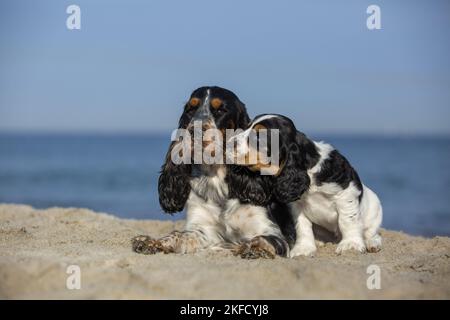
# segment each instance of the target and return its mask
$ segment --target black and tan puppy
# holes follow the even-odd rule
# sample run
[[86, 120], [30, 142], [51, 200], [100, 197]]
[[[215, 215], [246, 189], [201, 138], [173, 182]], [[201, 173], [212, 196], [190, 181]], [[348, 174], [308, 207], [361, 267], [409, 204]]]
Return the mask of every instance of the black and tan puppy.
[[[245, 131], [233, 137], [238, 142], [235, 156], [246, 160], [252, 152], [257, 154], [256, 160], [260, 160], [260, 150], [254, 151], [247, 141], [251, 132], [255, 131], [259, 143], [263, 136], [262, 132], [269, 133], [276, 130], [279, 137], [276, 148], [267, 140], [268, 153], [277, 153], [279, 165], [275, 166], [273, 174], [264, 180], [264, 185], [260, 190], [268, 190], [269, 194], [262, 196], [267, 198], [271, 196], [277, 201], [289, 204], [290, 212], [295, 222], [296, 232], [296, 242], [290, 253], [291, 257], [301, 255], [312, 256], [316, 251], [315, 239], [313, 232], [313, 224], [318, 225], [335, 234], [340, 241], [336, 250], [338, 254], [351, 249], [361, 252], [370, 251], [378, 251], [381, 247], [381, 237], [378, 232], [382, 219], [382, 207], [376, 194], [362, 183], [357, 173], [349, 163], [346, 158], [330, 145], [323, 142], [314, 142], [298, 131], [292, 121], [285, 116], [274, 114], [265, 114], [256, 117]], [[241, 164], [255, 172], [260, 172], [267, 167], [267, 163], [247, 163], [245, 161]]]
[[[159, 180], [159, 197], [161, 206], [165, 212], [172, 213], [186, 209], [186, 224], [184, 230], [174, 232], [160, 239], [153, 239], [147, 236], [137, 236], [132, 241], [133, 250], [139, 253], [150, 254], [159, 252], [172, 253], [191, 253], [202, 249], [214, 247], [223, 247], [227, 244], [233, 245], [235, 253], [240, 255], [244, 258], [273, 257], [277, 255], [285, 256], [289, 255], [289, 247], [282, 230], [289, 227], [285, 214], [279, 214], [285, 207], [273, 201], [264, 183], [265, 178], [247, 168], [223, 163], [187, 163], [175, 164], [173, 160], [173, 149], [178, 147], [180, 142], [175, 141], [170, 146]], [[179, 128], [195, 134], [196, 129], [204, 133], [211, 129], [226, 133], [226, 129], [246, 129], [250, 121], [245, 106], [235, 94], [228, 90], [218, 87], [201, 87], [193, 92], [184, 107], [183, 113], [179, 121]], [[202, 140], [202, 151], [213, 142]], [[224, 137], [219, 147], [224, 148], [227, 139]], [[196, 127], [197, 122], [201, 122], [200, 128]], [[216, 147], [218, 142], [214, 141]]]

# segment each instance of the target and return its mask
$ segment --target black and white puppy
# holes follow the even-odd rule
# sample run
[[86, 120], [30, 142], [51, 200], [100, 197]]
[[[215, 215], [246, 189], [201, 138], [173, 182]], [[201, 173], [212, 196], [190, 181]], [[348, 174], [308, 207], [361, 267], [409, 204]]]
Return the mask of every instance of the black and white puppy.
[[[158, 188], [161, 207], [166, 213], [173, 213], [186, 209], [186, 224], [183, 231], [177, 231], [159, 239], [143, 236], [135, 237], [132, 241], [133, 250], [139, 253], [150, 254], [159, 252], [170, 253], [192, 253], [205, 248], [224, 247], [231, 243], [234, 252], [245, 258], [272, 257], [276, 255], [289, 256], [289, 247], [283, 232], [290, 227], [285, 217], [279, 212], [287, 207], [272, 201], [271, 196], [267, 197], [268, 191], [262, 177], [245, 167], [223, 164], [174, 164], [171, 158], [172, 150], [179, 142], [175, 141], [170, 146], [160, 175]], [[193, 130], [194, 122], [201, 121], [202, 125], [201, 130], [217, 129], [224, 133], [226, 129], [246, 129], [250, 121], [245, 106], [233, 92], [219, 87], [201, 87], [193, 92], [184, 107], [183, 113], [179, 121], [179, 129]], [[205, 149], [210, 143], [204, 141], [202, 145]], [[223, 142], [224, 146], [226, 142], [224, 137]]]
[[[362, 253], [367, 251], [374, 252], [381, 248], [381, 237], [378, 232], [382, 219], [382, 207], [376, 194], [362, 183], [357, 173], [344, 156], [330, 145], [323, 142], [314, 142], [298, 131], [292, 121], [284, 116], [273, 114], [264, 114], [256, 117], [245, 131], [234, 137], [238, 143], [236, 150], [237, 156], [245, 158], [252, 151], [247, 138], [251, 130], [269, 132], [274, 129], [279, 130], [279, 165], [271, 178], [265, 180], [266, 187], [261, 190], [269, 190], [275, 200], [289, 204], [291, 214], [295, 222], [296, 234], [296, 242], [290, 253], [290, 257], [301, 255], [312, 256], [316, 251], [315, 237], [313, 231], [313, 225], [318, 225], [335, 234], [340, 240], [336, 250], [338, 254], [350, 249], [356, 250]], [[257, 173], [267, 164], [259, 163], [246, 164], [242, 164]], [[271, 153], [271, 144], [268, 140], [268, 147]]]

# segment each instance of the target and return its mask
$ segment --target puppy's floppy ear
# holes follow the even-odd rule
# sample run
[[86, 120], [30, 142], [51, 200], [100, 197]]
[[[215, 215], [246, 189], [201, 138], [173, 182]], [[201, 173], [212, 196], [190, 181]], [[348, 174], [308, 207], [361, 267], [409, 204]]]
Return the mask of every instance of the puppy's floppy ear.
[[250, 123], [250, 119], [249, 117], [244, 103], [243, 103], [238, 99], [236, 100], [236, 104], [238, 111], [237, 128], [243, 129], [247, 128], [248, 124]]
[[269, 176], [263, 176], [258, 172], [254, 172], [243, 166], [229, 165], [227, 168], [227, 172], [226, 181], [228, 185], [229, 193], [229, 198], [236, 198], [240, 200], [240, 202], [259, 206], [265, 206], [269, 204], [272, 196], [272, 184]]
[[289, 203], [298, 200], [305, 191], [307, 191], [310, 185], [310, 179], [307, 173], [302, 152], [297, 144], [298, 143], [291, 143], [285, 152], [286, 153], [286, 157], [284, 165], [279, 175], [275, 178], [274, 195], [277, 200], [283, 203]]
[[191, 172], [191, 164], [183, 164], [175, 165], [171, 159], [171, 152], [174, 145], [173, 141], [166, 156], [166, 161], [162, 168], [158, 183], [159, 201], [162, 208], [166, 213], [173, 213], [182, 211], [190, 193], [190, 188], [189, 179]]

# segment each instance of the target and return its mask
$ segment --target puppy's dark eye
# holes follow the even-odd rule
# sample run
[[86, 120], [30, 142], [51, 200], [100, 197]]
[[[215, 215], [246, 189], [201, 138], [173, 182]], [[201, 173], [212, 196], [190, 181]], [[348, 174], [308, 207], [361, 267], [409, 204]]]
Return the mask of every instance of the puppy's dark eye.
[[221, 107], [222, 108], [215, 109], [215, 112], [219, 114], [223, 114], [226, 113], [227, 110], [225, 108]]
[[221, 107], [217, 109], [213, 109], [213, 114], [217, 116], [222, 116], [226, 114], [227, 113], [227, 109], [223, 107]]

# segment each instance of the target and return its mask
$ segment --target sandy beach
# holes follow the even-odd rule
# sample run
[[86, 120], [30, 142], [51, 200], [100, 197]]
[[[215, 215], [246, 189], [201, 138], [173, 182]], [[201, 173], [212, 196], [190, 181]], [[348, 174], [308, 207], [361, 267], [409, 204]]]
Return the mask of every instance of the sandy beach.
[[[382, 230], [384, 246], [381, 252], [368, 254], [349, 253], [339, 256], [334, 253], [336, 244], [328, 243], [319, 249], [315, 258], [298, 257], [293, 259], [279, 258], [271, 260], [245, 260], [223, 251], [205, 251], [190, 255], [158, 254], [152, 256], [135, 254], [131, 249], [130, 238], [140, 234], [147, 234], [157, 237], [182, 227], [183, 221], [130, 220], [117, 218], [111, 215], [75, 208], [52, 208], [45, 210], [36, 210], [29, 206], [2, 204], [0, 208], [0, 298], [5, 299], [216, 299], [307, 299], [315, 298], [370, 299], [450, 298], [450, 238], [444, 237], [424, 238], [411, 236], [401, 232]], [[70, 290], [66, 287], [67, 269], [71, 265], [78, 265], [81, 271], [81, 289]], [[367, 286], [367, 268], [371, 265], [379, 266], [380, 273], [380, 289], [369, 290]]]

